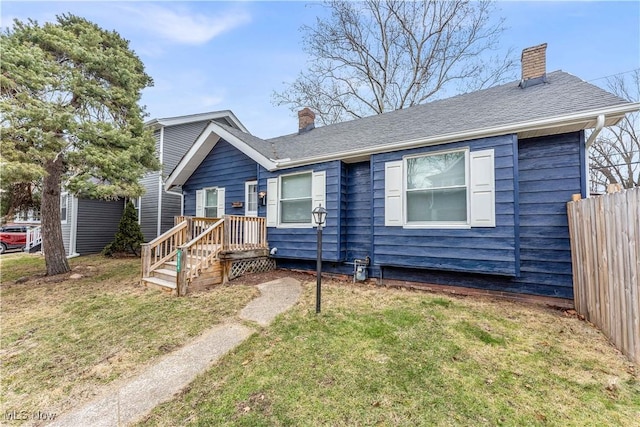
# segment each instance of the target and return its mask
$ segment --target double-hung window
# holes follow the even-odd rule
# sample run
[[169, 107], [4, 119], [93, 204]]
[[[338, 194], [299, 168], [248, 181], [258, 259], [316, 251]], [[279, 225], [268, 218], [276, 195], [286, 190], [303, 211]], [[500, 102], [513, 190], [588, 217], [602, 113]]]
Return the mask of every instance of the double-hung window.
[[218, 191], [216, 187], [211, 189], [205, 189], [204, 216], [214, 218], [218, 217], [217, 206], [218, 208]]
[[467, 210], [467, 150], [432, 154], [415, 157], [405, 158], [406, 172], [406, 224], [431, 224], [435, 223], [466, 224], [468, 215]]
[[305, 227], [313, 225], [312, 210], [319, 205], [325, 207], [326, 177], [325, 171], [314, 172], [310, 171], [299, 173], [283, 175], [277, 178], [267, 179], [267, 227]]
[[60, 199], [60, 215], [61, 221], [62, 223], [66, 223], [68, 218], [68, 193], [62, 193]]
[[471, 151], [463, 149], [406, 156], [402, 160], [387, 162], [385, 166], [385, 225], [411, 228], [466, 227], [495, 227], [495, 205], [494, 150]]
[[307, 224], [311, 223], [312, 200], [312, 172], [293, 175], [282, 176], [280, 180], [279, 222], [282, 224]]
[[219, 187], [211, 187], [209, 188], [205, 188], [196, 191], [196, 217], [222, 218], [225, 214], [225, 188]]

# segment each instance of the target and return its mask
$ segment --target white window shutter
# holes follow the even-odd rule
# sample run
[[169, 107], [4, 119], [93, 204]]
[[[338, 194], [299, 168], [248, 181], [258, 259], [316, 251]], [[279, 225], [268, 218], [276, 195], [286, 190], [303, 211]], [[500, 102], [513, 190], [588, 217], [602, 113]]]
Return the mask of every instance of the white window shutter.
[[204, 217], [204, 210], [205, 194], [205, 190], [203, 189], [201, 190], [196, 190], [196, 217]]
[[217, 217], [220, 218], [224, 217], [225, 213], [225, 188], [220, 188], [220, 186], [217, 190]]
[[312, 209], [314, 209], [320, 205], [326, 209], [326, 171], [321, 171], [319, 172], [313, 172], [312, 185]]
[[278, 220], [278, 178], [272, 178], [267, 180], [267, 198], [266, 217], [267, 227], [276, 227]]
[[385, 163], [385, 226], [403, 226], [403, 192], [402, 188], [403, 178], [403, 161], [393, 161]]
[[470, 210], [471, 214], [470, 223], [471, 227], [495, 227], [495, 183], [494, 160], [494, 149], [470, 152]]

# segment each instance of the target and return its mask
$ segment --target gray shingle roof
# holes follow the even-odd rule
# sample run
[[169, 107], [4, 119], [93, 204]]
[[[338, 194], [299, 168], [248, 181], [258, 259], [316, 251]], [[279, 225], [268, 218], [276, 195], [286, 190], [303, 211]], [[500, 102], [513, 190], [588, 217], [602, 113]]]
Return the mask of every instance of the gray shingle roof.
[[[265, 140], [233, 127], [219, 122], [214, 123], [231, 136], [234, 144], [244, 144], [264, 157], [268, 169], [313, 163], [324, 160], [358, 158], [366, 154], [429, 144], [434, 144], [508, 133], [517, 133], [525, 137], [574, 131], [594, 126], [596, 116], [607, 112], [607, 124], [615, 123], [627, 112], [638, 110], [639, 104], [632, 103], [565, 72], [555, 71], [547, 75], [547, 82], [521, 89], [518, 81], [490, 88], [383, 114], [316, 128], [302, 134], [296, 133]], [[205, 154], [197, 152], [203, 148], [196, 143], [167, 180], [167, 186], [181, 185], [186, 177], [195, 170]]]
[[418, 139], [433, 138], [448, 134], [487, 129], [608, 108], [618, 106], [632, 105], [629, 102], [563, 71], [555, 71], [547, 75], [547, 82], [522, 89], [517, 81], [490, 88], [383, 114], [316, 128], [302, 134], [296, 133], [264, 140], [235, 128], [220, 124], [227, 131], [269, 159], [288, 159], [292, 161], [334, 154], [375, 148]]
[[239, 139], [247, 145], [257, 151], [264, 156], [269, 159], [273, 159], [280, 158], [276, 152], [274, 144], [250, 134], [241, 131], [235, 128], [225, 125], [218, 123], [221, 127], [231, 134]]
[[518, 81], [482, 90], [383, 114], [317, 128], [301, 135], [293, 134], [266, 140], [274, 145], [279, 158], [297, 158], [317, 156], [332, 152], [341, 152], [367, 148], [398, 142], [449, 134], [565, 115], [625, 104], [629, 102], [565, 72], [555, 71], [547, 75], [547, 83], [520, 89]]

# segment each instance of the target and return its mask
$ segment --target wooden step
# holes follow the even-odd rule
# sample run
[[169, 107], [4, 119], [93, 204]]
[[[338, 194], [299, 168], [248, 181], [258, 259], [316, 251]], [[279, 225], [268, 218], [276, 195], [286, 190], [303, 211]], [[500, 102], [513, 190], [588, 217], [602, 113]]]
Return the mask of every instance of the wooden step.
[[[163, 264], [163, 268], [167, 269], [171, 269], [175, 270], [177, 267], [177, 261], [173, 260], [174, 261], [168, 261]], [[189, 257], [189, 259], [201, 260], [205, 257]]]
[[142, 283], [148, 287], [152, 287], [158, 289], [168, 292], [172, 292], [176, 291], [176, 283], [165, 280], [155, 277], [147, 277], [142, 279]]
[[151, 273], [153, 277], [161, 279], [175, 283], [176, 281], [177, 273], [175, 269], [169, 269], [162, 268], [154, 270]]

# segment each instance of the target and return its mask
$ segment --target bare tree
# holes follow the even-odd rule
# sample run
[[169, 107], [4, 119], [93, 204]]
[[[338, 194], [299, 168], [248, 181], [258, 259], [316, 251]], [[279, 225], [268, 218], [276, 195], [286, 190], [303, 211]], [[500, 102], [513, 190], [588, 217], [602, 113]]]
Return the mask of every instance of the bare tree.
[[515, 62], [510, 51], [502, 58], [495, 53], [503, 27], [503, 19], [496, 19], [491, 1], [388, 1], [369, 0], [364, 2], [328, 1], [323, 4], [332, 12], [328, 18], [318, 18], [314, 27], [303, 26], [303, 48], [310, 56], [309, 69], [303, 72], [281, 92], [273, 92], [273, 102], [278, 105], [289, 105], [293, 111], [306, 107], [312, 108], [322, 123], [327, 124], [413, 106], [449, 94], [489, 87], [507, 77], [511, 77]]
[[[640, 185], [640, 112], [634, 112], [625, 116], [617, 125], [604, 128], [590, 149], [590, 168], [591, 192], [603, 192], [609, 184], [618, 183], [624, 188], [631, 188]], [[620, 97], [634, 101], [640, 101], [640, 69], [635, 69], [626, 80], [622, 74], [608, 80], [608, 89]]]

